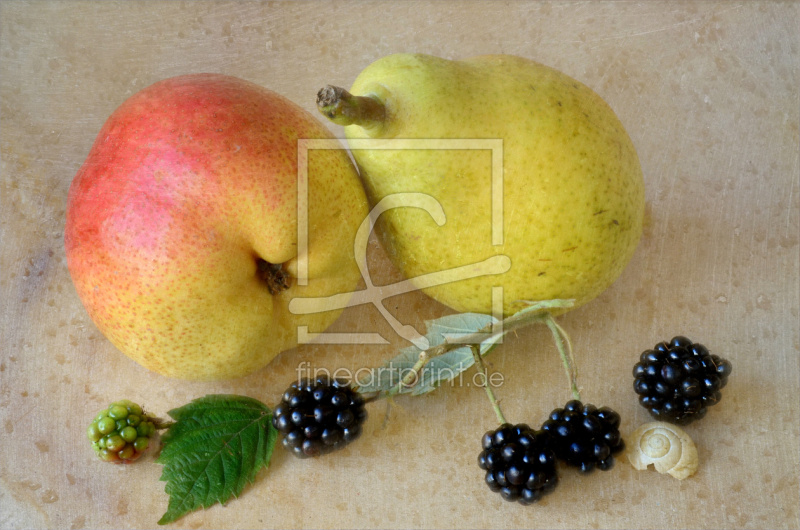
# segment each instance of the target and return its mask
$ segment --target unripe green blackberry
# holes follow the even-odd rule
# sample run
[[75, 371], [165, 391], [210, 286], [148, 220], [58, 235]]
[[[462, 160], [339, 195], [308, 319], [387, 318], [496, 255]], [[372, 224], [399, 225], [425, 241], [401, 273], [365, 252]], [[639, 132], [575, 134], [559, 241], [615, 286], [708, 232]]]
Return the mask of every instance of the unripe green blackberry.
[[112, 403], [105, 409], [99, 412], [87, 429], [87, 438], [92, 442], [92, 446], [99, 458], [104, 461], [118, 463], [131, 463], [140, 457], [147, 449], [151, 438], [156, 431], [155, 419], [143, 411], [142, 407], [128, 400], [121, 400]]

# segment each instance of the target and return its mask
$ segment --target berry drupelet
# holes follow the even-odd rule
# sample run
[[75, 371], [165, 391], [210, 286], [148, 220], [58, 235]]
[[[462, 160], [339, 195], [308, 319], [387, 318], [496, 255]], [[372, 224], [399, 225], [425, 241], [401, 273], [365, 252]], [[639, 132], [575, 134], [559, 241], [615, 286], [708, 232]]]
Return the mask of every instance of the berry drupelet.
[[297, 456], [303, 458], [317, 456], [328, 453], [343, 447], [357, 438], [361, 432], [361, 427], [366, 417], [365, 403], [363, 398], [346, 383], [323, 375], [313, 380], [303, 380], [293, 383], [285, 392], [280, 403], [273, 412], [272, 425], [280, 432], [284, 434], [283, 445]]
[[555, 464], [555, 456], [547, 443], [547, 432], [535, 431], [525, 424], [503, 424], [498, 429], [485, 433], [482, 439], [483, 450], [478, 458], [479, 466], [486, 471], [485, 480], [491, 490], [498, 492], [508, 501], [517, 501], [523, 504], [531, 504], [553, 490], [558, 482]]
[[576, 399], [567, 403], [564, 408], [554, 409], [541, 428], [550, 434], [549, 443], [556, 456], [570, 465], [578, 467], [581, 472], [588, 473], [596, 468], [607, 470], [614, 466], [614, 454], [625, 448], [619, 431], [620, 417], [616, 412], [607, 407], [598, 408], [591, 404], [584, 404]]
[[130, 463], [136, 460], [145, 452], [156, 429], [153, 418], [143, 411], [141, 406], [128, 400], [121, 400], [110, 404], [109, 407], [100, 411], [87, 429], [87, 437], [92, 443], [93, 448], [100, 459], [107, 462], [120, 463]]
[[658, 343], [654, 348], [643, 352], [633, 370], [635, 391], [639, 396], [640, 403], [657, 419], [683, 425], [704, 417], [708, 407], [717, 403], [721, 397], [720, 389], [725, 386], [732, 369], [731, 363], [716, 355], [712, 355], [702, 344], [694, 343], [684, 336], [675, 336], [671, 341]]

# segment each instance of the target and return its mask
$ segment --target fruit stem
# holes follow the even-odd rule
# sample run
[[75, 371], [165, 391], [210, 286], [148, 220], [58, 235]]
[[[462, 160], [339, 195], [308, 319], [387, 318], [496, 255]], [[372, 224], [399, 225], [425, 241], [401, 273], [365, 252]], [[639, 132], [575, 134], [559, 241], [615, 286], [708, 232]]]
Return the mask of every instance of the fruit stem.
[[566, 373], [573, 397], [573, 399], [581, 401], [580, 395], [577, 384], [577, 369], [573, 354], [571, 343], [568, 335], [564, 329], [558, 324], [550, 313], [547, 313], [543, 319], [545, 323], [550, 330], [559, 353]]
[[483, 378], [483, 386], [486, 392], [488, 398], [493, 408], [499, 423], [502, 425], [507, 422], [499, 406], [499, 404], [489, 382], [487, 371], [480, 352], [480, 345], [471, 345], [470, 347], [477, 367]]
[[154, 426], [156, 430], [163, 430], [168, 429], [176, 423], [173, 421], [165, 421], [159, 418], [152, 419]]
[[317, 93], [317, 107], [321, 113], [334, 123], [344, 126], [355, 124], [364, 127], [371, 127], [383, 124], [386, 114], [384, 105], [375, 98], [364, 96], [354, 96], [341, 87], [327, 85]]
[[[382, 399], [383, 396], [381, 396], [380, 392], [375, 392], [364, 395], [363, 400], [364, 398], [364, 403], [366, 404]], [[357, 385], [353, 387], [353, 390], [357, 392], [358, 391], [358, 387]]]
[[260, 279], [265, 282], [268, 290], [271, 295], [276, 295], [290, 287], [290, 277], [282, 264], [272, 264], [260, 258], [257, 261], [257, 274]]

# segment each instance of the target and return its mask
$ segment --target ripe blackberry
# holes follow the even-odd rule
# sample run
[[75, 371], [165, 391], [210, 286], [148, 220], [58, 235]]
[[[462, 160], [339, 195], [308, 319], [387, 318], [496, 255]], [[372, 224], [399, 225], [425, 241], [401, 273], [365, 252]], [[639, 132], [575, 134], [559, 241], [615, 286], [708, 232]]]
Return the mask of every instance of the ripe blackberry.
[[87, 429], [87, 437], [92, 443], [93, 448], [98, 456], [104, 461], [118, 463], [130, 463], [136, 460], [145, 452], [156, 429], [153, 418], [142, 410], [142, 407], [128, 400], [121, 400], [110, 404], [109, 407], [100, 411]]
[[275, 428], [285, 435], [282, 444], [300, 458], [312, 457], [328, 453], [345, 446], [357, 438], [361, 432], [361, 426], [367, 415], [364, 406], [364, 399], [346, 383], [322, 375], [313, 380], [306, 379], [293, 383], [285, 392], [279, 405], [274, 409], [272, 421]]
[[708, 407], [717, 403], [721, 397], [720, 389], [725, 386], [732, 369], [732, 364], [716, 355], [712, 355], [702, 344], [694, 343], [684, 336], [675, 336], [671, 341], [658, 343], [654, 348], [643, 352], [633, 370], [635, 391], [639, 396], [640, 403], [657, 419], [683, 425], [704, 417]]
[[607, 470], [614, 466], [614, 455], [625, 447], [619, 431], [620, 417], [616, 412], [607, 407], [598, 408], [590, 404], [585, 405], [576, 399], [567, 403], [564, 408], [554, 409], [541, 428], [550, 434], [549, 443], [556, 456], [572, 466], [576, 466], [584, 473], [592, 472], [596, 467], [602, 470]]
[[498, 429], [485, 433], [482, 439], [483, 450], [478, 459], [479, 466], [486, 471], [485, 480], [491, 490], [498, 492], [508, 501], [517, 501], [523, 504], [531, 504], [555, 488], [558, 481], [555, 465], [555, 456], [547, 443], [548, 434], [542, 431], [535, 431], [525, 424], [503, 424]]

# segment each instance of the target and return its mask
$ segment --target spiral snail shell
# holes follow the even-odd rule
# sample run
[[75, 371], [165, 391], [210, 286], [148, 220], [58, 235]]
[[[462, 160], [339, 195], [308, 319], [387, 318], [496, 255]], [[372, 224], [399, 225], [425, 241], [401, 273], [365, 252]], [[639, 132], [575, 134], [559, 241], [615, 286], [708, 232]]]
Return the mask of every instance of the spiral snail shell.
[[682, 480], [694, 474], [698, 467], [698, 454], [695, 444], [687, 434], [680, 428], [672, 424], [664, 422], [650, 422], [640, 426], [630, 435], [630, 442], [627, 446], [626, 453], [631, 465], [638, 470], [646, 469], [651, 463], [659, 473], [667, 473], [676, 478]]

